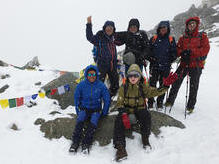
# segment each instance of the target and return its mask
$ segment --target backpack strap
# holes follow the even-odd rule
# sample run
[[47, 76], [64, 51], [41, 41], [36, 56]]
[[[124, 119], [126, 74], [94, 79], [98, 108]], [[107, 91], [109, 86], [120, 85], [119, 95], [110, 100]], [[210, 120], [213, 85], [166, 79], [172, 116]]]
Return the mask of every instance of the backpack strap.
[[152, 39], [152, 44], [154, 44], [158, 37], [158, 35], [154, 35]]
[[169, 41], [171, 45], [173, 42], [173, 36], [169, 36]]

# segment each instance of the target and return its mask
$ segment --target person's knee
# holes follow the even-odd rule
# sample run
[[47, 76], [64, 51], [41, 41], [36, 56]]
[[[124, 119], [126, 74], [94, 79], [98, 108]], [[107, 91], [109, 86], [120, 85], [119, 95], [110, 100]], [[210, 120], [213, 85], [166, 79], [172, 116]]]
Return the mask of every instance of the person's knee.
[[85, 111], [84, 110], [80, 110], [82, 111], [79, 111], [77, 119], [77, 122], [84, 122], [86, 119], [86, 115], [87, 115]]
[[100, 116], [100, 113], [96, 112], [92, 114], [91, 117], [90, 122], [97, 127]]

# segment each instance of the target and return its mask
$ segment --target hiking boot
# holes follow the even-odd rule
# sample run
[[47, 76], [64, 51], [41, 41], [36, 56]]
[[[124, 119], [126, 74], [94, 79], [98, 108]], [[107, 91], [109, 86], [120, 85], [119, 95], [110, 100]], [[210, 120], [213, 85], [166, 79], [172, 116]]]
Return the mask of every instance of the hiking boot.
[[148, 103], [148, 109], [152, 109], [153, 107], [153, 103]]
[[86, 155], [90, 154], [89, 153], [89, 146], [83, 145], [82, 146], [82, 153]]
[[120, 146], [117, 147], [116, 158], [115, 160], [118, 162], [122, 160], [127, 159], [128, 154], [127, 153], [125, 147], [120, 145]]
[[160, 111], [163, 109], [163, 103], [157, 103], [157, 110]]
[[193, 110], [195, 109], [191, 108], [186, 108], [187, 113], [189, 114], [193, 113]]
[[76, 153], [79, 146], [78, 144], [73, 143], [70, 148], [69, 151], [69, 152], [74, 153]]
[[141, 138], [142, 136], [142, 140], [143, 148], [146, 149], [149, 147], [151, 150], [151, 146], [149, 142], [149, 136], [144, 134], [142, 134]]

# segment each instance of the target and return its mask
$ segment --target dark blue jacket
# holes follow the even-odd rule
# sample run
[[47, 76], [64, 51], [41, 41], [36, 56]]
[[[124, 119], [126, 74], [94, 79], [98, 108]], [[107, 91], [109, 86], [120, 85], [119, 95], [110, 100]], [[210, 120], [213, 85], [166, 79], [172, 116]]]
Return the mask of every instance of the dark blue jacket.
[[[150, 68], [151, 67], [156, 69], [163, 70], [170, 69], [171, 65], [171, 63], [175, 60], [177, 56], [176, 43], [174, 38], [174, 36], [172, 41], [171, 44], [169, 39], [170, 31], [170, 26], [169, 21], [161, 21], [158, 26], [157, 31], [157, 38], [155, 41], [153, 36], [150, 40], [150, 45], [152, 53], [152, 57], [154, 57], [155, 61], [151, 62]], [[162, 26], [166, 26], [168, 29], [168, 31], [166, 35], [162, 36], [159, 33], [159, 31]]]
[[[92, 111], [92, 110], [102, 109], [102, 116], [103, 115], [107, 115], [109, 109], [110, 103], [110, 97], [109, 92], [104, 83], [101, 82], [98, 78], [98, 70], [96, 66], [90, 65], [85, 70], [84, 77], [85, 75], [85, 80], [84, 80], [77, 85], [74, 95], [74, 99], [76, 108], [77, 115], [80, 109], [84, 109]], [[95, 82], [91, 83], [87, 78], [87, 73], [89, 69], [92, 69], [96, 70], [97, 78]], [[104, 103], [103, 110], [102, 108], [102, 101], [104, 101]]]
[[103, 27], [103, 30], [97, 32], [96, 35], [93, 35], [92, 28], [92, 24], [86, 24], [86, 34], [87, 40], [95, 46], [97, 47], [97, 64], [102, 66], [107, 69], [115, 67], [116, 69], [117, 61], [117, 53], [114, 36], [113, 35], [109, 36], [105, 33], [105, 29], [107, 25], [113, 26], [115, 32], [115, 26], [113, 22], [111, 21], [106, 21]]

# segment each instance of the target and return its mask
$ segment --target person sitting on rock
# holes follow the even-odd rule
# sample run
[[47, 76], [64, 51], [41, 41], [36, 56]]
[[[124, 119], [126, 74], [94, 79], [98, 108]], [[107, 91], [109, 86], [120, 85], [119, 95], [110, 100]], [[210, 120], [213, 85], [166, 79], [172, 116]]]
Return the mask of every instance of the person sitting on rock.
[[170, 85], [177, 79], [176, 74], [171, 74], [165, 79], [162, 87], [158, 89], [154, 87], [150, 87], [147, 83], [145, 84], [143, 76], [141, 70], [137, 64], [132, 64], [129, 69], [127, 73], [127, 81], [119, 89], [119, 93], [117, 102], [117, 106], [119, 113], [116, 118], [114, 128], [113, 142], [114, 146], [117, 149], [115, 161], [119, 161], [127, 157], [125, 137], [125, 129], [131, 129], [130, 120], [137, 119], [140, 125], [140, 128], [142, 139], [143, 148], [146, 149], [150, 147], [149, 138], [150, 133], [151, 129], [151, 115], [147, 109], [146, 102], [146, 98], [150, 98], [164, 94], [168, 89], [169, 85]]
[[[73, 142], [69, 150], [71, 152], [77, 152], [81, 139], [82, 141], [82, 151], [84, 154], [88, 154], [92, 144], [93, 138], [93, 136], [98, 124], [98, 120], [102, 117], [106, 116], [108, 113], [109, 108], [110, 104], [110, 96], [109, 92], [104, 83], [101, 82], [98, 77], [98, 70], [96, 66], [90, 65], [85, 70], [85, 80], [84, 80], [77, 85], [74, 96], [75, 106], [77, 117], [76, 126], [73, 133], [72, 140]], [[82, 137], [83, 128], [86, 121], [88, 121], [89, 122], [83, 138]], [[102, 99], [104, 104], [102, 110]]]

